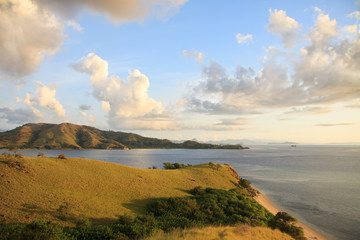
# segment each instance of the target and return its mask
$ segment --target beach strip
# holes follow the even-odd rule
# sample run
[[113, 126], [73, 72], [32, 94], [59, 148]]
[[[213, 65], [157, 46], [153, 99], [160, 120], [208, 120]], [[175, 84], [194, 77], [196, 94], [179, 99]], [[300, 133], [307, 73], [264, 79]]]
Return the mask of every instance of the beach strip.
[[[264, 207], [270, 212], [275, 215], [279, 212], [281, 211], [281, 210], [274, 206], [274, 204], [270, 202], [270, 200], [265, 197], [262, 193], [259, 193], [255, 198], [256, 201]], [[305, 237], [309, 240], [327, 240], [327, 238], [326, 238], [307, 226], [300, 222], [299, 221], [299, 226], [303, 228], [304, 233]]]

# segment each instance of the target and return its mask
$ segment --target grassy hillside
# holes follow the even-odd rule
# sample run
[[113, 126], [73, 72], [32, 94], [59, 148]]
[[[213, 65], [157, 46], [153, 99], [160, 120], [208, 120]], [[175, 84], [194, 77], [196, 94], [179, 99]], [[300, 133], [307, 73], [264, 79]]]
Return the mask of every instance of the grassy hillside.
[[[268, 221], [283, 224], [270, 219], [277, 219], [248, 196], [249, 192], [245, 189], [237, 188], [240, 178], [231, 166], [211, 163], [172, 170], [138, 169], [117, 164], [85, 159], [67, 158], [69, 159], [19, 157], [3, 154], [0, 158], [0, 235], [6, 239], [19, 239], [25, 237], [29, 239], [45, 239], [96, 239], [138, 239], [150, 235], [149, 240], [164, 239], [293, 239], [279, 231], [264, 227]], [[218, 225], [229, 224], [240, 220], [259, 227], [244, 225], [222, 227]], [[184, 231], [162, 232], [177, 229], [177, 224], [187, 226]], [[212, 223], [218, 226], [198, 227], [208, 225]], [[89, 228], [88, 221], [93, 224], [93, 228]], [[65, 228], [61, 226], [75, 227], [77, 228]], [[26, 225], [20, 223], [31, 223]]]
[[133, 133], [129, 133], [110, 131], [104, 131], [88, 126], [82, 126], [69, 123], [55, 124], [37, 123], [39, 124], [29, 123], [9, 131], [0, 133], [0, 148], [7, 148], [11, 147], [39, 149], [116, 149], [139, 148], [177, 148], [214, 149], [243, 149], [242, 145], [218, 145], [199, 143], [195, 141], [186, 141], [182, 143], [174, 143], [168, 140], [144, 137]]
[[93, 160], [70, 158], [66, 159], [48, 158], [31, 158], [27, 157], [11, 162], [1, 155], [0, 160], [0, 192], [1, 196], [0, 207], [0, 214], [8, 222], [29, 222], [37, 219], [48, 220], [72, 226], [74, 220], [80, 218], [88, 218], [98, 224], [105, 224], [114, 220], [120, 215], [127, 214], [140, 214], [144, 212], [144, 207], [152, 198], [189, 196], [187, 191], [197, 186], [230, 189], [235, 187], [234, 183], [238, 182], [238, 176], [231, 166], [205, 164], [197, 166], [174, 170], [140, 169]]
[[229, 226], [217, 227], [211, 227], [186, 229], [182, 231], [175, 231], [168, 233], [160, 233], [146, 239], [147, 240], [180, 240], [184, 239], [189, 240], [204, 240], [213, 239], [234, 240], [232, 239], [241, 240], [289, 240], [294, 239], [288, 235], [277, 230], [273, 230], [269, 228], [263, 227], [250, 227], [247, 225], [240, 225], [233, 227]]

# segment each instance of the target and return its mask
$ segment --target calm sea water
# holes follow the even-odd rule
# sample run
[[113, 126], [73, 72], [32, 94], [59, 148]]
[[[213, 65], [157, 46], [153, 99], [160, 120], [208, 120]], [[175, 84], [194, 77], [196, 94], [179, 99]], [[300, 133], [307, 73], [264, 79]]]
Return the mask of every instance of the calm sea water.
[[[294, 147], [269, 145], [267, 146], [254, 146], [247, 150], [132, 150], [128, 151], [114, 150], [77, 150], [73, 151], [57, 150], [42, 151], [47, 156], [57, 156], [62, 153], [69, 157], [75, 157], [96, 159], [108, 162], [118, 163], [139, 168], [146, 168], [155, 166], [161, 169], [164, 162], [174, 162], [196, 164], [214, 162], [222, 164], [226, 163], [234, 167], [238, 172], [240, 176], [248, 179], [279, 208], [290, 213], [307, 225], [330, 239], [349, 240], [360, 239], [360, 146], [300, 146]], [[22, 154], [29, 156], [36, 156], [39, 150], [22, 150]]]

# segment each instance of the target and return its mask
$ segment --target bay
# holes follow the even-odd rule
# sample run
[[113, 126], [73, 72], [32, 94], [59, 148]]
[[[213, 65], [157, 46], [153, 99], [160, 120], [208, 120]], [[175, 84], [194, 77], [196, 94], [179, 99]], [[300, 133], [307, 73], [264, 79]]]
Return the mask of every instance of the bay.
[[[275, 145], [267, 145], [263, 146], [250, 146], [250, 150], [218, 150], [158, 149], [137, 149], [128, 151], [120, 150], [40, 150], [47, 156], [57, 157], [60, 153], [70, 157], [87, 158], [116, 163], [139, 168], [146, 168], [154, 166], [161, 169], [164, 162], [177, 162], [187, 164], [198, 164], [211, 162], [231, 165], [236, 169], [240, 176], [251, 181], [253, 186], [257, 188], [273, 202], [280, 209], [288, 212], [310, 227], [317, 231], [329, 239], [351, 240], [360, 238], [360, 146], [313, 146], [300, 146], [295, 147]], [[36, 156], [39, 150], [20, 150], [24, 156]]]

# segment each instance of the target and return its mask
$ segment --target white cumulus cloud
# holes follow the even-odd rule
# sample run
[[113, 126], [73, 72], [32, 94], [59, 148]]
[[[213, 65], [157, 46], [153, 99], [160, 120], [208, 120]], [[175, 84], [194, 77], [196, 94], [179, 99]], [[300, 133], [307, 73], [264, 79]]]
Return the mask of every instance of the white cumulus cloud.
[[93, 96], [100, 101], [103, 109], [108, 112], [109, 124], [113, 127], [124, 129], [174, 129], [175, 125], [167, 115], [165, 110], [161, 103], [148, 96], [148, 90], [150, 83], [146, 75], [137, 70], [129, 71], [129, 74], [125, 80], [117, 76], [108, 76], [108, 62], [93, 53], [91, 53], [86, 56], [82, 57], [77, 63], [72, 65], [75, 70], [89, 74], [91, 82], [90, 84], [93, 89]]
[[267, 27], [269, 31], [282, 37], [282, 41], [284, 45], [286, 48], [290, 48], [294, 46], [298, 37], [299, 37], [299, 31], [301, 27], [299, 23], [291, 17], [287, 16], [285, 11], [275, 9], [274, 11], [270, 9], [269, 11], [270, 11], [269, 23]]
[[5, 79], [19, 83], [21, 82], [23, 77], [31, 74], [38, 70], [40, 64], [45, 56], [55, 54], [60, 48], [63, 42], [64, 36], [62, 32], [63, 28], [63, 24], [56, 18], [54, 14], [46, 9], [41, 8], [31, 0], [8, 0], [0, 2], [0, 27], [1, 31], [0, 38], [0, 70], [6, 77]]
[[82, 117], [86, 118], [87, 117], [87, 113], [83, 111], [79, 111], [79, 113]]
[[236, 36], [237, 41], [239, 44], [246, 43], [247, 43], [247, 42], [252, 40], [252, 35], [250, 34], [242, 35], [244, 34], [238, 33]]
[[61, 117], [65, 117], [66, 112], [65, 110], [60, 103], [55, 97], [56, 93], [56, 90], [48, 87], [42, 83], [40, 82], [36, 82], [37, 86], [38, 86], [36, 90], [36, 99], [35, 99], [38, 105], [53, 112], [58, 116]]
[[203, 62], [204, 57], [205, 57], [203, 53], [195, 50], [187, 51], [188, 50], [183, 50], [183, 56], [185, 57], [194, 58], [197, 63], [202, 64]]

